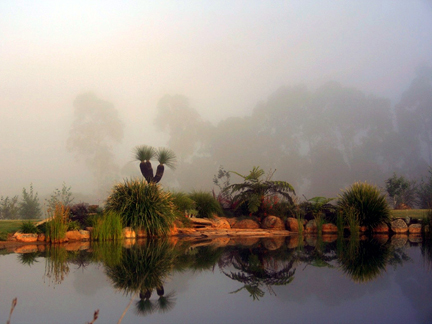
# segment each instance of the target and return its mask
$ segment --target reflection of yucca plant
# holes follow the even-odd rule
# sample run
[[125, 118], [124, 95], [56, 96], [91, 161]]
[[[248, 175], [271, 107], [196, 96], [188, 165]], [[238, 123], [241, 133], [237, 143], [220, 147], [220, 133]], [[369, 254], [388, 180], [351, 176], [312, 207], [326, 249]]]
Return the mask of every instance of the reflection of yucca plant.
[[117, 212], [111, 211], [106, 212], [100, 217], [95, 220], [93, 227], [92, 235], [93, 239], [99, 241], [116, 240], [122, 238], [122, 226], [121, 215]]
[[122, 215], [122, 222], [124, 226], [129, 226], [135, 228], [141, 228], [147, 231], [149, 236], [167, 234], [176, 217], [175, 212], [175, 206], [169, 193], [162, 190], [158, 184], [152, 182], [148, 183], [144, 180], [126, 180], [125, 182], [116, 185], [107, 200], [106, 207], [106, 211], [113, 211]]
[[372, 228], [382, 223], [390, 221], [390, 210], [385, 196], [376, 186], [366, 183], [358, 182], [354, 184], [340, 195], [338, 204], [342, 209], [353, 208], [356, 212], [358, 216], [360, 225]]
[[220, 204], [211, 193], [203, 191], [195, 191], [191, 193], [190, 192], [189, 196], [196, 204], [196, 208], [195, 208], [198, 212], [198, 217], [207, 218], [212, 218], [214, 213], [220, 216], [224, 214], [222, 208]]
[[69, 208], [60, 203], [57, 203], [53, 212], [52, 210], [50, 213], [51, 220], [46, 223], [46, 240], [54, 243], [58, 242], [62, 240], [66, 237], [66, 233], [68, 228], [69, 214]]

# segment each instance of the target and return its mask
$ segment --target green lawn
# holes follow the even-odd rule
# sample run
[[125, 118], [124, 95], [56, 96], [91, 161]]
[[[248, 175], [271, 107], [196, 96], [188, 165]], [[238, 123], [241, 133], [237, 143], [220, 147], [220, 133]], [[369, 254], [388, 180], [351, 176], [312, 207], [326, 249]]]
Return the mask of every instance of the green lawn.
[[32, 221], [37, 222], [41, 220], [39, 219], [35, 219], [37, 220], [0, 220], [0, 241], [2, 240], [6, 240], [7, 238], [7, 234], [10, 233], [15, 233], [20, 227], [23, 221]]
[[394, 218], [400, 218], [409, 217], [417, 219], [422, 219], [426, 217], [428, 210], [429, 209], [413, 209], [411, 210], [391, 210], [391, 216]]

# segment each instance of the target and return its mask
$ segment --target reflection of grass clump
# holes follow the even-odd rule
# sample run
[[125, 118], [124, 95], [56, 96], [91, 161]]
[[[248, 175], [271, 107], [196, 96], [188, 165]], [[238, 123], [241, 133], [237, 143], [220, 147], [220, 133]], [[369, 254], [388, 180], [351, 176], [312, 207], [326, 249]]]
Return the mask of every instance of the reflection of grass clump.
[[353, 208], [358, 216], [359, 222], [361, 226], [366, 226], [370, 228], [373, 228], [382, 223], [390, 221], [390, 210], [385, 195], [381, 193], [377, 187], [370, 184], [359, 182], [355, 183], [341, 194], [338, 204], [342, 209]]
[[339, 261], [344, 272], [355, 282], [366, 282], [376, 278], [383, 270], [384, 272], [390, 256], [390, 251], [388, 246], [382, 245], [375, 241], [371, 240], [362, 241], [352, 237], [343, 248], [343, 252], [339, 257]]
[[93, 227], [92, 235], [93, 239], [99, 241], [116, 240], [122, 238], [122, 228], [121, 215], [117, 212], [112, 211], [108, 211], [101, 216], [95, 220]]
[[163, 191], [159, 185], [155, 183], [148, 183], [144, 180], [126, 180], [124, 183], [118, 184], [114, 187], [112, 193], [107, 199], [106, 210], [120, 213], [122, 216], [122, 222], [124, 226], [129, 226], [135, 228], [143, 228], [150, 236], [155, 235], [167, 234], [176, 217], [175, 210], [175, 206], [169, 193]]
[[219, 202], [215, 199], [211, 193], [203, 191], [195, 191], [191, 193], [190, 192], [189, 196], [196, 204], [195, 208], [198, 213], [197, 217], [208, 218], [212, 218], [214, 214], [223, 215], [223, 210]]
[[123, 249], [122, 252], [121, 262], [113, 266], [106, 266], [106, 273], [113, 283], [115, 288], [123, 290], [126, 294], [149, 290], [150, 291], [155, 288], [163, 286], [163, 281], [172, 269], [175, 255], [174, 250], [168, 241], [159, 241], [149, 240], [145, 246], [134, 246], [129, 249]]

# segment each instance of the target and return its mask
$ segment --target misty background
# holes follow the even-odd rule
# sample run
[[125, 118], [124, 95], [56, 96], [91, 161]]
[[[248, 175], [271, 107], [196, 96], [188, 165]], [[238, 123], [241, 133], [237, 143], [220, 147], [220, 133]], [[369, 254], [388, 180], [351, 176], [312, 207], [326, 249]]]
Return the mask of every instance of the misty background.
[[315, 196], [334, 196], [354, 181], [368, 181], [381, 186], [394, 171], [410, 178], [425, 176], [432, 161], [432, 1], [252, 1], [184, 2], [160, 1], [156, 3], [132, 1], [14, 1], [0, 1], [0, 196], [20, 195], [31, 183], [40, 196], [47, 195], [65, 183], [92, 203], [102, 203], [113, 183], [127, 177], [140, 176], [138, 162], [133, 162], [132, 149], [138, 145], [165, 146], [173, 149], [179, 160], [178, 169], [166, 171], [161, 183], [166, 187], [185, 190], [214, 188], [212, 181], [220, 166], [245, 174], [256, 165], [266, 170], [277, 169], [273, 179], [288, 181], [295, 187], [298, 195]]

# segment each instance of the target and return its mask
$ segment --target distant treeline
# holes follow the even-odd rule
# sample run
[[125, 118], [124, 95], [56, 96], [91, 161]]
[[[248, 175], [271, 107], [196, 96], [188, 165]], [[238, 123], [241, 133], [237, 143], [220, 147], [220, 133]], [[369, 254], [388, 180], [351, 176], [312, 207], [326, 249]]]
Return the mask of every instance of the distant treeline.
[[221, 121], [216, 126], [202, 119], [198, 112], [190, 106], [187, 98], [179, 95], [163, 97], [158, 104], [158, 115], [155, 121], [158, 128], [170, 134], [168, 145], [178, 155], [180, 162], [176, 171], [167, 175], [166, 181], [176, 182], [182, 189], [211, 187], [211, 180], [221, 164], [228, 170], [234, 170], [245, 173], [255, 165], [265, 169], [277, 169], [278, 179], [292, 183], [298, 192], [310, 196], [334, 196], [354, 181], [368, 181], [384, 187], [385, 181], [395, 172], [410, 179], [427, 176], [429, 167], [432, 163], [432, 67], [422, 67], [417, 70], [416, 76], [397, 104], [393, 106], [389, 99], [365, 94], [360, 90], [343, 86], [335, 82], [328, 82], [312, 92], [305, 86], [282, 87], [256, 106], [249, 116], [231, 117]]

